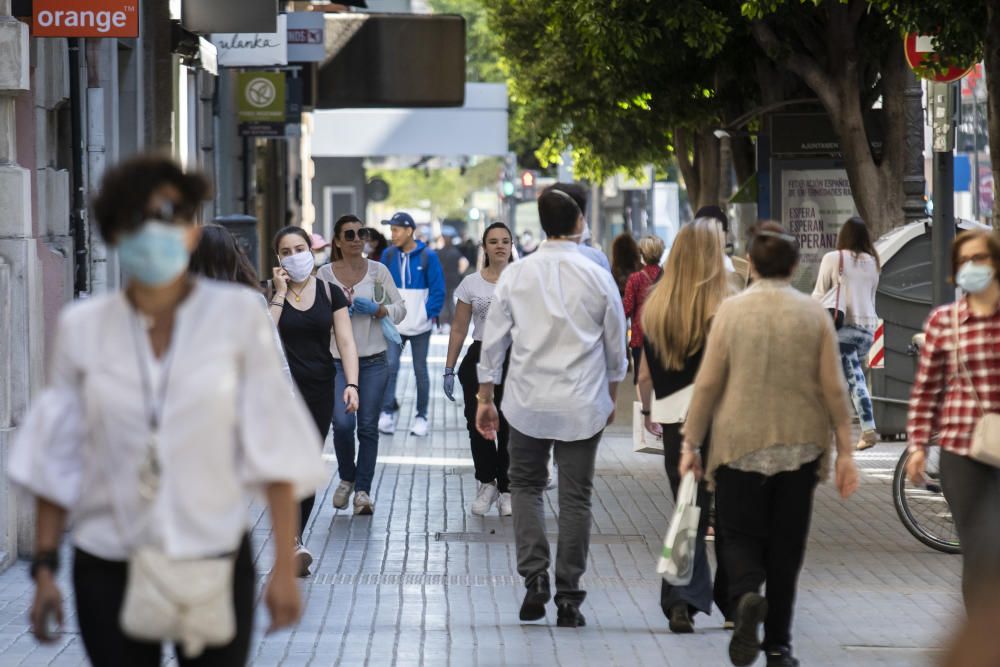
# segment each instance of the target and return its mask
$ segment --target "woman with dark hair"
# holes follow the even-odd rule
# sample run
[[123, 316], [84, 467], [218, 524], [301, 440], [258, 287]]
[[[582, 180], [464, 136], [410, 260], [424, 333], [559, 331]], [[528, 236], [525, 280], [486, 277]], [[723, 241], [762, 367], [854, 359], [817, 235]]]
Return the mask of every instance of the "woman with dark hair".
[[[380, 403], [388, 380], [387, 350], [389, 345], [399, 345], [399, 338], [393, 326], [405, 317], [406, 307], [387, 268], [380, 263], [362, 256], [365, 244], [370, 238], [370, 229], [363, 227], [362, 221], [354, 215], [344, 215], [335, 222], [333, 238], [333, 262], [320, 268], [318, 278], [327, 281], [344, 294], [350, 304], [350, 320], [357, 349], [360, 404], [355, 415], [338, 402], [334, 407], [333, 416], [334, 423], [333, 438], [341, 480], [333, 496], [333, 506], [338, 509], [346, 509], [354, 493], [353, 512], [359, 515], [372, 515], [375, 507], [371, 492], [379, 441], [378, 421], [381, 407]], [[343, 394], [347, 385], [345, 362], [336, 340], [331, 347], [336, 367], [335, 394]], [[355, 429], [358, 442], [357, 451], [355, 447]]]
[[160, 666], [163, 642], [175, 642], [179, 665], [246, 665], [253, 629], [256, 578], [246, 512], [247, 496], [264, 492], [270, 505], [275, 557], [265, 595], [273, 630], [295, 623], [302, 610], [294, 569], [295, 500], [314, 491], [323, 481], [319, 442], [301, 401], [272, 387], [283, 383], [278, 352], [257, 296], [245, 288], [192, 276], [188, 261], [203, 231], [195, 219], [208, 193], [208, 182], [165, 158], [143, 155], [107, 170], [93, 210], [103, 239], [116, 250], [126, 280], [124, 289], [71, 305], [60, 315], [49, 386], [36, 398], [10, 455], [8, 472], [13, 481], [36, 497], [36, 535], [31, 573], [37, 587], [31, 613], [32, 632], [42, 641], [50, 641], [53, 622], [62, 623], [62, 597], [56, 583], [60, 543], [68, 518], [74, 550], [72, 582], [80, 631], [88, 658], [93, 665]]
[[388, 246], [388, 241], [384, 235], [378, 230], [373, 228], [369, 228], [369, 238], [365, 245], [364, 253], [367, 259], [377, 262], [381, 262], [381, 255]]
[[872, 401], [868, 388], [863, 366], [873, 342], [878, 323], [875, 302], [880, 270], [880, 260], [872, 242], [868, 228], [863, 219], [856, 216], [849, 219], [842, 227], [838, 235], [837, 250], [826, 254], [820, 265], [813, 297], [821, 300], [833, 290], [839, 289], [839, 309], [845, 313], [843, 323], [837, 332], [842, 370], [848, 382], [849, 392], [861, 425], [861, 437], [855, 448], [859, 450], [869, 449], [878, 442]]
[[193, 273], [215, 280], [239, 283], [260, 291], [260, 286], [255, 270], [233, 234], [223, 226], [214, 224], [207, 224], [202, 227], [199, 243], [191, 255], [189, 270]]
[[612, 258], [611, 273], [617, 285], [620, 296], [624, 296], [629, 277], [642, 268], [641, 254], [638, 245], [630, 233], [621, 233], [613, 240], [611, 250]]
[[[309, 234], [299, 227], [290, 226], [280, 229], [274, 237], [273, 250], [281, 265], [273, 269], [273, 293], [269, 300], [270, 313], [278, 328], [295, 384], [311, 415], [322, 442], [326, 439], [333, 418], [335, 366], [331, 350], [332, 340], [336, 340], [337, 348], [341, 353], [346, 380], [345, 388], [340, 397], [348, 413], [357, 412], [359, 403], [358, 360], [348, 307], [347, 299], [341, 290], [333, 288], [327, 281], [313, 277], [314, 260]], [[301, 540], [315, 501], [315, 496], [310, 496], [301, 502], [299, 534], [296, 549], [299, 576], [308, 576], [313, 557]]]
[[[495, 222], [486, 228], [482, 240], [484, 255], [483, 269], [464, 278], [456, 290], [457, 305], [449, 341], [444, 378], [444, 390], [447, 397], [454, 402], [455, 365], [468, 332], [470, 320], [473, 324], [473, 340], [458, 370], [458, 377], [463, 389], [466, 420], [479, 489], [470, 510], [474, 515], [485, 515], [496, 502], [501, 516], [511, 516], [511, 502], [508, 473], [509, 460], [508, 449], [509, 427], [501, 412], [496, 442], [484, 438], [476, 428], [477, 394], [479, 387], [477, 370], [487, 314], [500, 276], [512, 259], [513, 237], [509, 228], [502, 222]], [[502, 383], [495, 387], [493, 400], [499, 410], [503, 395]]]
[[[792, 656], [791, 627], [798, 575], [804, 559], [815, 487], [829, 470], [831, 429], [837, 438], [836, 485], [843, 498], [850, 496], [858, 486], [858, 473], [854, 462], [847, 390], [839, 365], [836, 332], [828, 312], [818, 303], [789, 284], [800, 255], [796, 239], [775, 222], [760, 223], [748, 252], [755, 283], [744, 292], [721, 303], [712, 322], [683, 431], [679, 474], [691, 471], [715, 488], [717, 532], [725, 542], [721, 554], [728, 584], [728, 608], [735, 626], [728, 653], [733, 665], [752, 665], [763, 647], [769, 666], [793, 667], [800, 663]], [[711, 429], [711, 449], [704, 464], [700, 450]], [[763, 646], [757, 637], [760, 623], [765, 627]], [[766, 598], [759, 593], [766, 581]]]

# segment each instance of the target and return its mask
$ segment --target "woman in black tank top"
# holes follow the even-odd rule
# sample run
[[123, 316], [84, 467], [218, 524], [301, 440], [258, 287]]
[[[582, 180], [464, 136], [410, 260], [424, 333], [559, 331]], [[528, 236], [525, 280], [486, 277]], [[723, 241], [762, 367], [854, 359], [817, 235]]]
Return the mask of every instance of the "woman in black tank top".
[[[314, 259], [310, 247], [310, 239], [302, 228], [286, 227], [278, 232], [274, 241], [274, 251], [282, 265], [273, 269], [273, 292], [269, 304], [270, 311], [277, 325], [292, 377], [301, 396], [314, 420], [324, 442], [330, 429], [336, 397], [334, 393], [335, 365], [330, 351], [331, 335], [335, 336], [347, 379], [347, 386], [342, 399], [350, 413], [358, 409], [358, 360], [346, 297], [341, 290], [313, 277], [312, 272]], [[313, 557], [302, 543], [302, 537], [315, 501], [314, 495], [303, 500], [300, 506], [300, 526], [296, 554], [300, 576], [308, 576]]]

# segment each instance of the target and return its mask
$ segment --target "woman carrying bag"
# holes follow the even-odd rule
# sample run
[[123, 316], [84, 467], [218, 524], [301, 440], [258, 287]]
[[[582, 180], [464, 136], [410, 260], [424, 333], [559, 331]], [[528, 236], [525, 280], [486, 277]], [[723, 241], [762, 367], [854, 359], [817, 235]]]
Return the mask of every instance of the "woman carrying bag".
[[[656, 424], [651, 414], [653, 399], [662, 400], [691, 386], [700, 365], [710, 322], [728, 292], [727, 281], [714, 222], [704, 219], [682, 227], [669, 253], [662, 278], [655, 284], [647, 297], [643, 312], [644, 350], [639, 367], [638, 387], [647, 430], [655, 434], [662, 433], [664, 448], [664, 464], [675, 502], [682, 482], [678, 469], [681, 453], [681, 422]], [[689, 633], [694, 631], [693, 616], [697, 611], [710, 615], [713, 598], [726, 616], [726, 589], [721, 557], [714, 584], [705, 544], [712, 497], [703, 480], [697, 488], [697, 503], [701, 510], [697, 533], [693, 575], [689, 585], [673, 586], [665, 581], [661, 583], [661, 607], [668, 620], [672, 633]], [[723, 546], [716, 540], [717, 557]]]
[[859, 450], [864, 450], [874, 446], [878, 441], [872, 401], [868, 388], [863, 366], [873, 342], [878, 320], [875, 303], [880, 271], [880, 260], [872, 242], [868, 228], [863, 219], [855, 216], [849, 219], [842, 227], [838, 235], [837, 250], [826, 254], [821, 261], [813, 296], [829, 308], [838, 328], [837, 334], [841, 363], [855, 410], [861, 425], [861, 438], [855, 447]]
[[[508, 451], [509, 427], [501, 412], [496, 442], [484, 438], [476, 429], [477, 397], [479, 386], [477, 371], [486, 317], [492, 302], [497, 282], [512, 258], [512, 233], [504, 223], [496, 222], [486, 228], [482, 240], [484, 269], [465, 277], [456, 290], [457, 305], [450, 335], [444, 378], [444, 393], [454, 403], [455, 365], [468, 332], [470, 321], [473, 325], [473, 340], [458, 370], [458, 377], [464, 393], [465, 411], [476, 475], [479, 486], [470, 510], [475, 515], [485, 515], [495, 503], [501, 516], [510, 516], [512, 512], [508, 473], [509, 459]], [[495, 386], [493, 400], [498, 409], [502, 401], [503, 384]]]
[[963, 561], [962, 589], [967, 609], [975, 606], [984, 584], [1000, 578], [1000, 398], [1000, 239], [996, 232], [978, 230], [961, 233], [954, 241], [952, 252], [953, 281], [965, 294], [955, 302], [938, 307], [930, 315], [924, 328], [925, 338], [910, 399], [908, 419], [908, 439], [911, 452], [907, 473], [915, 484], [925, 484], [926, 448], [933, 437], [941, 446], [940, 464], [941, 486], [953, 516], [962, 547]]
[[[360, 404], [356, 413], [349, 412], [345, 403], [335, 401], [333, 413], [333, 440], [341, 480], [333, 495], [333, 508], [344, 510], [349, 506], [353, 492], [353, 513], [360, 515], [372, 515], [375, 507], [371, 492], [379, 443], [378, 421], [381, 401], [388, 379], [386, 351], [389, 345], [400, 345], [400, 338], [393, 325], [405, 318], [406, 308], [387, 268], [378, 262], [365, 258], [362, 253], [371, 233], [355, 215], [344, 215], [335, 222], [333, 240], [333, 262], [320, 268], [317, 277], [330, 283], [347, 297], [350, 304], [350, 319], [358, 357]], [[336, 364], [335, 396], [344, 394], [348, 382], [338, 341], [332, 340], [330, 349]], [[358, 443], [355, 448], [355, 430]]]
[[[313, 276], [314, 260], [311, 250], [311, 238], [302, 228], [291, 226], [279, 230], [274, 238], [273, 249], [281, 265], [273, 269], [273, 293], [269, 301], [270, 314], [277, 326], [295, 384], [313, 419], [322, 446], [330, 429], [335, 400], [340, 400], [348, 413], [355, 413], [359, 408], [358, 360], [346, 295], [328, 282]], [[302, 539], [315, 502], [315, 495], [301, 501], [299, 531], [296, 546], [299, 577], [308, 577], [313, 558]], [[335, 366], [331, 348], [334, 339], [340, 352], [346, 382], [344, 390], [337, 397], [334, 390]]]
[[233, 666], [246, 664], [252, 631], [255, 584], [247, 510], [249, 496], [263, 492], [270, 507], [276, 553], [265, 594], [273, 630], [296, 622], [302, 610], [294, 570], [295, 499], [312, 493], [323, 481], [317, 437], [306, 410], [284, 387], [278, 350], [257, 294], [244, 287], [194, 278], [187, 273], [189, 256], [201, 233], [194, 219], [209, 190], [204, 179], [161, 157], [138, 157], [109, 170], [93, 207], [102, 237], [115, 247], [127, 282], [123, 290], [71, 305], [60, 316], [48, 386], [35, 401], [9, 458], [10, 479], [36, 497], [36, 543], [31, 572], [37, 588], [31, 612], [32, 631], [42, 641], [52, 640], [51, 627], [62, 623], [61, 594], [55, 582], [62, 532], [69, 519], [74, 548], [73, 583], [81, 635], [88, 657], [95, 666], [158, 667], [163, 641], [177, 642], [180, 665]]

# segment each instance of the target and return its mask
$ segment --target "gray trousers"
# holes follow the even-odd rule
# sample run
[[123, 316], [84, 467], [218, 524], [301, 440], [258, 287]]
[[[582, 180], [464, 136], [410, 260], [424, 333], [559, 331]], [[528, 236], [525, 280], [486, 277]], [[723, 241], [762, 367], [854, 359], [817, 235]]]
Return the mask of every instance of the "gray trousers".
[[942, 489], [953, 515], [962, 550], [963, 563], [962, 584], [964, 600], [967, 609], [975, 603], [977, 594], [993, 591], [1000, 582], [1000, 469], [948, 451], [941, 451], [940, 468]]
[[553, 449], [558, 470], [559, 530], [555, 570], [556, 604], [565, 603], [580, 605], [587, 594], [578, 586], [586, 567], [591, 527], [591, 498], [597, 448], [603, 432], [585, 440], [570, 442], [532, 438], [511, 427], [508, 447], [510, 459], [509, 475], [519, 573], [529, 588], [540, 575], [547, 574], [551, 561], [549, 544], [546, 536], [543, 494], [548, 478], [548, 460]]

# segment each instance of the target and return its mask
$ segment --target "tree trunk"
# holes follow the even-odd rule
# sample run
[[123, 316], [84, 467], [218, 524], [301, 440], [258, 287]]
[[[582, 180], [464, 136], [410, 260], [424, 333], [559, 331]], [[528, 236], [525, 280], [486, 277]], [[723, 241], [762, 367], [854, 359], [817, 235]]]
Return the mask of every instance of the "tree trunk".
[[690, 205], [696, 210], [699, 194], [699, 181], [695, 167], [696, 157], [692, 154], [696, 151], [692, 144], [690, 131], [685, 128], [676, 128], [673, 133], [675, 153]]
[[693, 131], [688, 128], [681, 128], [674, 131], [675, 152], [688, 196], [688, 200], [693, 212], [706, 205], [725, 205], [718, 198], [721, 180], [720, 175], [720, 142], [714, 135], [712, 130], [708, 129]]
[[[992, 222], [993, 228], [1000, 230], [1000, 3], [992, 2], [987, 4], [987, 25], [985, 49], [985, 58], [990, 152], [993, 177], [993, 199]], [[978, 196], [978, 175], [976, 175], [976, 196]]]

